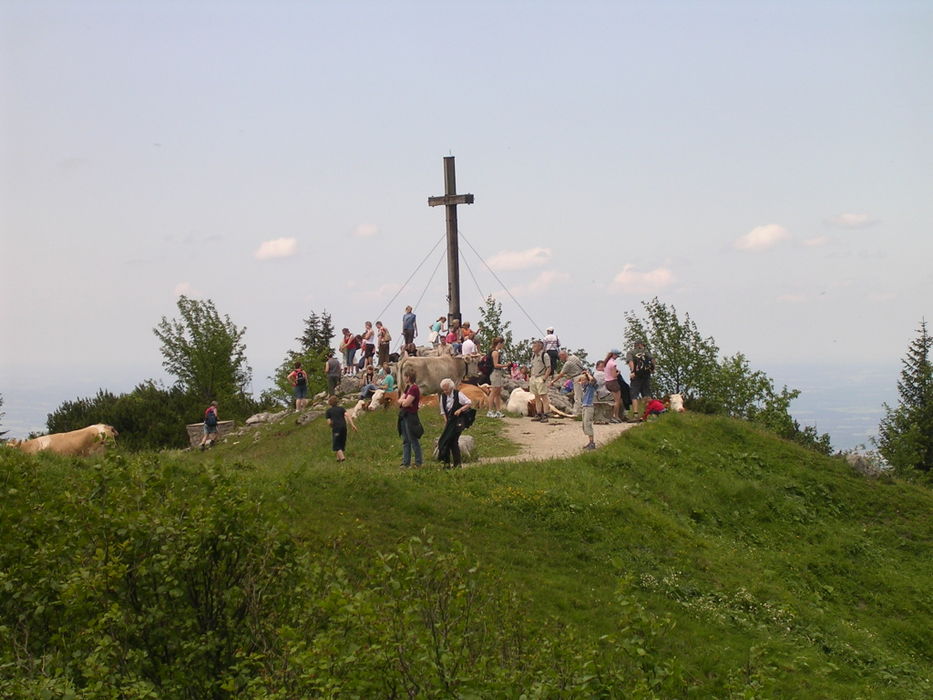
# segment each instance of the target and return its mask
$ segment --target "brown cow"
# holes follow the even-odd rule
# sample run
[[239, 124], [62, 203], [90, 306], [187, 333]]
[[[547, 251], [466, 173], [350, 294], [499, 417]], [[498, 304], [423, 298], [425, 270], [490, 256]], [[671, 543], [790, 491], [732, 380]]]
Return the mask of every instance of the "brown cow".
[[24, 441], [12, 445], [27, 454], [35, 454], [42, 451], [47, 451], [66, 456], [88, 456], [102, 453], [108, 445], [113, 443], [118, 434], [116, 430], [111, 426], [103, 424], [98, 424], [70, 432], [47, 435]]
[[469, 398], [474, 409], [479, 410], [487, 407], [488, 403], [488, 395], [487, 391], [480, 387], [472, 384], [461, 383], [458, 389], [462, 393]]

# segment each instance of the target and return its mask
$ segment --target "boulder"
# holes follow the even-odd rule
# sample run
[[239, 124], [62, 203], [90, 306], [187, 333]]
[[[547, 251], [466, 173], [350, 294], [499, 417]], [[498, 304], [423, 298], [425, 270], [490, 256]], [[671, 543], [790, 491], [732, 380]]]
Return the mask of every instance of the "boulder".
[[255, 414], [246, 419], [246, 425], [250, 426], [259, 424], [276, 422], [284, 418], [288, 411], [275, 412], [277, 413], [263, 412]]
[[296, 420], [296, 423], [300, 425], [305, 425], [311, 422], [321, 416], [325, 412], [322, 410], [307, 410], [302, 412]]
[[476, 460], [476, 440], [472, 435], [461, 434], [458, 441], [461, 452], [462, 461], [464, 462]]

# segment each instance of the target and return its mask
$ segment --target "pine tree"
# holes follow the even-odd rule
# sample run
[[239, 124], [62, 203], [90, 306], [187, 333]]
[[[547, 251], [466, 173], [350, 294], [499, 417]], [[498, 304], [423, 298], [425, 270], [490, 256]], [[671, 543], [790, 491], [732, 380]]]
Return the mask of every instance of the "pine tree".
[[290, 403], [292, 392], [291, 384], [287, 380], [287, 376], [293, 369], [296, 362], [300, 361], [308, 376], [309, 392], [312, 396], [325, 387], [324, 365], [333, 349], [332, 344], [335, 334], [331, 316], [325, 309], [320, 315], [312, 311], [304, 321], [303, 334], [295, 340], [300, 344], [297, 350], [288, 350], [282, 362], [276, 370], [274, 376], [270, 377], [275, 387], [271, 390], [264, 392], [264, 397], [286, 404]]
[[922, 319], [917, 333], [918, 337], [912, 341], [902, 362], [902, 368], [898, 384], [899, 404], [893, 408], [884, 404], [885, 414], [879, 426], [879, 435], [875, 442], [881, 453], [890, 465], [904, 474], [916, 468], [928, 472], [933, 466], [933, 367], [930, 356], [933, 340], [928, 331], [926, 321]]

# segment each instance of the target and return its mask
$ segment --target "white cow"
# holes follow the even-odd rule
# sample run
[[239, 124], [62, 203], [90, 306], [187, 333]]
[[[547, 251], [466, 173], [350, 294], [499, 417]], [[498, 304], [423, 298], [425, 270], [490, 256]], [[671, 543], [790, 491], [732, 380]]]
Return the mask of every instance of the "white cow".
[[528, 402], [534, 400], [534, 394], [521, 388], [515, 388], [509, 396], [506, 409], [509, 413], [518, 414], [524, 416], [528, 416]]

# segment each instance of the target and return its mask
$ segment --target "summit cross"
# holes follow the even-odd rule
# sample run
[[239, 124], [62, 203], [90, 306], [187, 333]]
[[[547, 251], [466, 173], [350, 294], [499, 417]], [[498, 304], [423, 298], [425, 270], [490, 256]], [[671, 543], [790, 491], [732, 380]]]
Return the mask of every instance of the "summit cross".
[[474, 200], [474, 194], [456, 194], [456, 188], [454, 156], [446, 156], [444, 160], [445, 192], [444, 196], [433, 196], [428, 198], [428, 206], [446, 206], [447, 238], [448, 288], [449, 311], [448, 316], [448, 325], [453, 321], [461, 322], [459, 272], [458, 226], [457, 213], [457, 206], [461, 204], [472, 204]]

